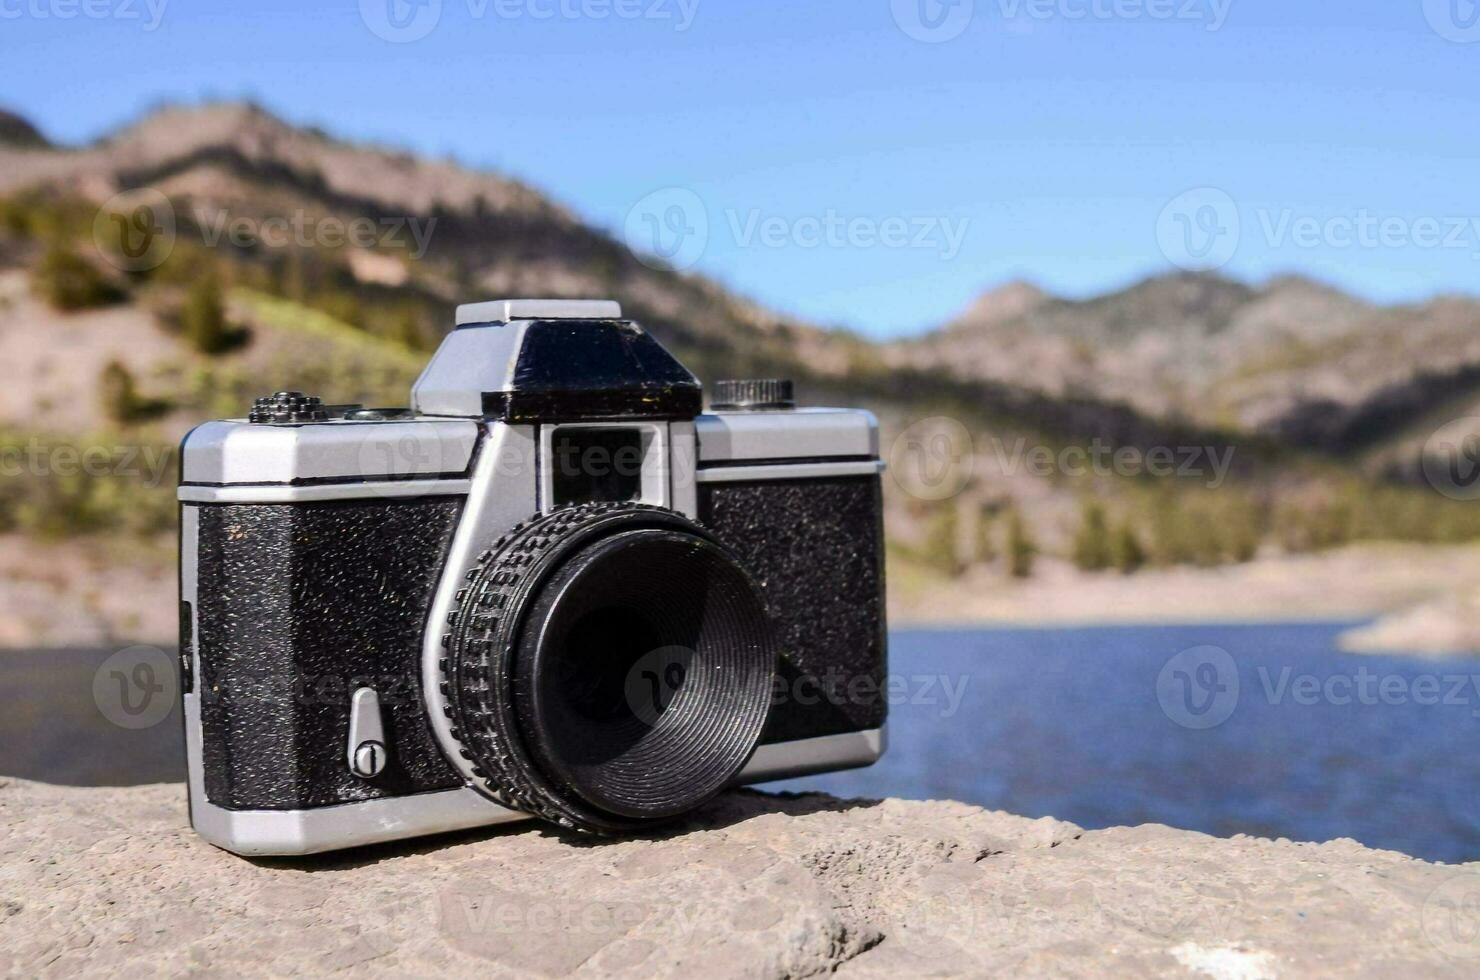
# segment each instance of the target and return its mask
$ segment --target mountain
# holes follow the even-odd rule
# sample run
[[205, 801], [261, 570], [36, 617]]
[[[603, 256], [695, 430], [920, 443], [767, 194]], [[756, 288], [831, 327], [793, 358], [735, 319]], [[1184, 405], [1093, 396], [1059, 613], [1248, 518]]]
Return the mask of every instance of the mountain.
[[1153, 418], [1184, 418], [1197, 424], [1265, 435], [1287, 443], [1343, 454], [1370, 450], [1436, 410], [1480, 399], [1480, 302], [1455, 296], [1409, 307], [1378, 307], [1307, 279], [1289, 275], [1256, 287], [1213, 275], [1181, 273], [1149, 279], [1114, 293], [1086, 300], [1059, 299], [1017, 284], [989, 292], [937, 332], [889, 345], [885, 357], [892, 366], [942, 371], [957, 378], [1008, 381], [1057, 397], [1079, 396], [1124, 403]]
[[44, 135], [31, 123], [20, 115], [0, 109], [0, 144], [26, 148], [43, 148], [50, 145]]
[[[885, 345], [775, 314], [701, 275], [665, 269], [526, 182], [290, 124], [252, 104], [164, 107], [87, 146], [53, 146], [16, 123], [0, 146], [0, 356], [8, 375], [0, 394], [0, 453], [52, 440], [105, 453], [117, 445], [170, 447], [199, 419], [239, 415], [256, 394], [301, 387], [334, 402], [401, 405], [420, 365], [450, 327], [455, 303], [504, 295], [613, 297], [708, 384], [722, 377], [791, 376], [803, 404], [861, 405], [879, 416], [885, 455], [898, 458], [885, 488], [894, 583], [927, 591], [976, 563], [1026, 574], [1035, 553], [1092, 567], [1245, 561], [1270, 541], [1286, 549], [1324, 548], [1359, 536], [1435, 540], [1480, 538], [1480, 520], [1468, 506], [1412, 488], [1426, 434], [1480, 399], [1480, 323], [1475, 302], [1456, 296], [1413, 307], [1379, 307], [1294, 276], [1256, 286], [1210, 275], [1163, 275], [1090, 300], [1057, 297], [1026, 281], [989, 290], [939, 331]], [[166, 473], [148, 484], [126, 477], [70, 482], [59, 475], [0, 486], [0, 531], [59, 535], [166, 532], [175, 513]], [[143, 220], [136, 201], [149, 193], [174, 222], [165, 261], [139, 269], [119, 234]], [[1196, 467], [1173, 475], [1134, 464], [1167, 453]], [[962, 479], [922, 487], [908, 482], [942, 462]], [[345, 229], [362, 224], [376, 232], [369, 240], [346, 240]]]
[[[425, 330], [432, 340], [450, 321], [451, 306], [470, 297], [509, 295], [614, 296], [662, 340], [681, 351], [701, 375], [790, 371], [804, 389], [845, 374], [872, 349], [860, 339], [843, 331], [825, 330], [780, 317], [701, 276], [667, 271], [655, 259], [642, 260], [605, 231], [590, 226], [546, 194], [519, 181], [395, 149], [344, 142], [315, 129], [292, 126], [257, 106], [235, 103], [163, 108], [91, 145], [77, 148], [0, 146], [0, 195], [36, 192], [37, 188], [97, 203], [127, 189], [149, 187], [173, 201], [183, 234], [209, 232], [222, 215], [258, 222], [292, 212], [351, 219], [436, 221], [425, 254], [410, 258], [404, 250], [343, 248], [343, 284], [373, 296], [386, 285], [426, 301]], [[244, 249], [239, 257], [253, 262], [264, 257]], [[387, 273], [384, 257], [397, 260]]]
[[[53, 146], [19, 115], [0, 112], [0, 199], [48, 196], [95, 206], [122, 191], [151, 187], [171, 201], [182, 242], [235, 264], [235, 278], [316, 307], [376, 334], [432, 346], [449, 323], [451, 306], [470, 297], [501, 295], [614, 296], [703, 376], [786, 373], [796, 378], [805, 397], [862, 399], [886, 414], [946, 409], [1066, 442], [1097, 437], [1143, 445], [1193, 430], [1241, 434], [1344, 456], [1376, 453], [1440, 413], [1480, 395], [1480, 303], [1457, 297], [1401, 309], [1375, 306], [1294, 275], [1255, 286], [1212, 275], [1181, 273], [1151, 278], [1114, 293], [1082, 300], [1059, 298], [1028, 282], [1012, 282], [986, 292], [948, 323], [925, 336], [882, 345], [775, 315], [699, 275], [677, 273], [639, 256], [538, 189], [518, 180], [391, 148], [358, 144], [289, 123], [250, 103], [163, 107], [87, 147]], [[231, 221], [262, 224], [289, 215], [403, 228], [399, 241], [291, 249], [225, 242]], [[424, 244], [403, 231], [408, 223], [427, 232]]]
[[[1480, 414], [1476, 303], [1456, 296], [1413, 307], [1380, 308], [1295, 276], [1255, 286], [1209, 275], [1164, 275], [1094, 299], [1065, 299], [1021, 280], [989, 290], [936, 332], [887, 344], [775, 314], [703, 276], [666, 269], [526, 182], [290, 124], [251, 104], [161, 108], [87, 146], [55, 146], [17, 115], [0, 116], [0, 457], [37, 463], [20, 479], [0, 480], [0, 541], [23, 556], [0, 572], [0, 607], [48, 607], [99, 636], [140, 636], [140, 611], [173, 608], [174, 464], [180, 437], [201, 419], [240, 416], [253, 397], [287, 387], [315, 392], [331, 403], [402, 404], [427, 356], [450, 327], [455, 303], [504, 295], [614, 297], [708, 384], [722, 377], [791, 376], [802, 403], [862, 406], [877, 414], [890, 474], [883, 483], [891, 610], [954, 616], [982, 594], [1035, 574], [1062, 592], [1071, 569], [1130, 574], [1145, 566], [1218, 565], [1372, 539], [1439, 542], [1480, 540], [1480, 510], [1431, 491], [1418, 466], [1428, 434], [1451, 417]], [[155, 225], [136, 203], [147, 195], [174, 223], [164, 261], [139, 268], [120, 233]], [[312, 240], [269, 241], [268, 229], [315, 229]], [[344, 240], [345, 228], [368, 223], [374, 240]], [[34, 634], [26, 612], [9, 642]]]
[[[161, 109], [86, 147], [0, 146], [0, 199], [79, 201], [92, 208], [122, 191], [150, 188], [169, 198], [181, 241], [157, 278], [190, 278], [188, 269], [225, 259], [233, 278], [296, 299], [378, 335], [413, 339], [428, 349], [451, 324], [451, 306], [470, 298], [505, 295], [612, 296], [707, 381], [726, 376], [783, 374], [795, 378], [804, 400], [864, 401], [886, 416], [948, 410], [1069, 440], [1098, 436], [1152, 442], [1164, 432], [1160, 424], [1122, 405], [1097, 405], [1092, 398], [1068, 405], [1005, 378], [946, 379], [940, 371], [891, 370], [878, 347], [847, 331], [827, 330], [776, 315], [702, 276], [674, 272], [591, 226], [545, 194], [517, 180], [389, 148], [344, 142], [318, 130], [293, 126], [254, 105], [231, 103]], [[239, 220], [260, 226], [288, 215], [420, 225], [429, 231], [424, 250], [389, 246], [288, 249], [232, 244], [224, 230]], [[999, 317], [1018, 317], [1035, 306], [1041, 294], [1026, 284], [1003, 291], [993, 302]]]
[[1021, 280], [1014, 280], [985, 292], [970, 304], [947, 328], [966, 326], [977, 329], [983, 329], [1020, 318], [1037, 310], [1053, 298], [1033, 283]]
[[[943, 411], [1064, 442], [1100, 437], [1141, 446], [1191, 434], [1257, 438], [1349, 458], [1380, 454], [1444, 413], [1480, 400], [1480, 303], [1455, 296], [1412, 307], [1378, 307], [1295, 275], [1254, 286], [1213, 275], [1184, 273], [1155, 277], [1101, 297], [1067, 300], [1021, 280], [988, 291], [941, 328], [921, 337], [876, 346], [844, 330], [827, 330], [773, 314], [702, 276], [675, 272], [625, 246], [526, 182], [391, 148], [345, 142], [317, 129], [295, 126], [250, 103], [163, 107], [87, 147], [54, 146], [18, 114], [0, 112], [0, 199], [73, 201], [77, 226], [90, 225], [91, 210], [121, 191], [151, 188], [170, 199], [179, 234], [174, 276], [182, 286], [212, 262], [227, 261], [231, 280], [307, 304], [376, 335], [429, 349], [448, 327], [452, 306], [473, 296], [613, 296], [704, 377], [782, 373], [795, 377], [805, 397], [861, 400], [887, 415]], [[277, 248], [229, 241], [233, 221], [259, 227], [287, 216], [400, 228], [400, 239], [327, 247]], [[27, 256], [0, 240], [0, 264], [26, 264]], [[425, 231], [424, 243], [404, 231], [408, 225]]]

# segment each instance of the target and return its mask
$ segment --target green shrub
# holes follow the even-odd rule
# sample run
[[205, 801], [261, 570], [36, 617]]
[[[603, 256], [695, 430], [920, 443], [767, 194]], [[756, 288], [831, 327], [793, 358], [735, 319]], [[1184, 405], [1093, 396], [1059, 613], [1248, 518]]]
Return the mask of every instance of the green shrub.
[[951, 577], [958, 577], [966, 571], [967, 563], [961, 558], [959, 513], [955, 502], [947, 500], [938, 504], [928, 523], [923, 559], [931, 566]]
[[1225, 487], [1217, 490], [1175, 492], [1170, 490], [1155, 495], [1147, 502], [1148, 512], [1146, 523], [1150, 530], [1149, 557], [1161, 565], [1192, 564], [1204, 567], [1244, 562], [1253, 558], [1268, 530], [1263, 505], [1246, 493]]
[[143, 415], [144, 401], [138, 394], [134, 378], [125, 366], [115, 360], [110, 362], [102, 371], [99, 378], [99, 396], [104, 413], [113, 422], [122, 424], [134, 421]]
[[1086, 571], [1099, 571], [1109, 568], [1112, 563], [1112, 550], [1109, 529], [1104, 509], [1098, 502], [1088, 501], [1082, 506], [1081, 523], [1072, 543], [1072, 560], [1077, 567]]
[[234, 346], [236, 339], [227, 322], [221, 286], [218, 276], [212, 271], [199, 278], [191, 287], [181, 312], [181, 324], [185, 337], [195, 349], [205, 354], [212, 355], [224, 352]]
[[1013, 577], [1026, 578], [1032, 575], [1034, 563], [1038, 550], [1029, 530], [1020, 513], [1014, 510], [1009, 517], [1007, 529], [1006, 552], [1009, 572]]
[[24, 475], [0, 482], [0, 529], [57, 538], [96, 533], [150, 536], [174, 527], [176, 510], [174, 494], [176, 454], [173, 445], [124, 445], [116, 438], [87, 437], [75, 439], [53, 440], [0, 432], [0, 452], [8, 458], [39, 464], [24, 464]]
[[100, 373], [98, 387], [100, 403], [106, 417], [115, 424], [126, 425], [145, 421], [160, 415], [167, 411], [171, 406], [169, 402], [140, 395], [133, 374], [122, 364], [116, 360], [110, 362]]
[[89, 234], [96, 214], [96, 205], [80, 199], [53, 196], [40, 191], [28, 191], [0, 199], [0, 231], [15, 237], [58, 241], [83, 237]]
[[426, 345], [421, 325], [421, 320], [415, 309], [405, 308], [400, 311], [393, 322], [391, 334], [391, 339], [413, 350], [424, 349]]
[[363, 307], [359, 296], [354, 292], [324, 287], [308, 300], [307, 305], [324, 312], [336, 319], [358, 329], [365, 329], [365, 319]]
[[988, 563], [996, 560], [999, 552], [996, 536], [996, 510], [989, 506], [981, 506], [978, 512], [974, 546], [974, 558], [976, 562]]
[[109, 305], [119, 302], [126, 295], [93, 264], [66, 245], [56, 244], [47, 251], [38, 264], [33, 276], [33, 287], [39, 296], [55, 309], [69, 311]]
[[1207, 526], [1188, 513], [1184, 502], [1177, 496], [1167, 494], [1153, 507], [1151, 517], [1151, 553], [1158, 564], [1168, 565], [1185, 564], [1216, 564], [1218, 555], [1216, 540]]
[[1140, 569], [1146, 562], [1146, 553], [1133, 527], [1128, 521], [1117, 526], [1111, 537], [1110, 546], [1110, 565], [1123, 574], [1130, 574]]
[[[1351, 542], [1358, 519], [1349, 503], [1343, 500], [1323, 496], [1319, 499], [1307, 501], [1298, 500], [1287, 502], [1281, 509], [1276, 525], [1278, 538], [1285, 549], [1292, 552], [1313, 552], [1327, 550]], [[1376, 531], [1375, 537], [1389, 536], [1386, 531]]]

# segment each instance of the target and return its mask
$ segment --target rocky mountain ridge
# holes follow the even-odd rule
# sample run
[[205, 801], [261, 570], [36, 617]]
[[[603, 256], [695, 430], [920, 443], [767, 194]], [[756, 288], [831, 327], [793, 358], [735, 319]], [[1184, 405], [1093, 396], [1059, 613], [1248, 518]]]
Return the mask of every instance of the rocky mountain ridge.
[[[183, 234], [220, 214], [253, 222], [303, 211], [312, 220], [327, 217], [435, 222], [423, 262], [415, 262], [399, 248], [371, 249], [408, 267], [394, 285], [449, 307], [471, 295], [618, 295], [657, 329], [691, 348], [767, 361], [785, 352], [803, 352], [822, 369], [839, 358], [827, 355], [824, 332], [787, 323], [699, 278], [648, 267], [604, 233], [590, 227], [543, 193], [512, 179], [396, 150], [343, 142], [315, 129], [295, 127], [252, 104], [227, 103], [162, 108], [92, 144], [74, 148], [0, 145], [0, 195], [42, 192], [71, 195], [99, 204], [121, 191], [150, 188], [168, 196]], [[351, 260], [368, 250], [348, 248]], [[361, 263], [350, 262], [362, 280]]]
[[201, 217], [224, 213], [257, 221], [295, 211], [352, 218], [421, 220], [436, 227], [419, 262], [387, 249], [345, 249], [348, 274], [371, 296], [389, 289], [442, 309], [473, 294], [615, 295], [702, 373], [792, 373], [807, 391], [879, 402], [882, 408], [940, 402], [975, 405], [980, 416], [1064, 439], [1165, 437], [1168, 426], [1251, 435], [1344, 457], [1378, 453], [1424, 430], [1435, 414], [1467, 410], [1480, 399], [1480, 301], [1454, 296], [1406, 307], [1380, 307], [1308, 279], [1290, 275], [1255, 286], [1208, 274], [1168, 273], [1089, 300], [1059, 298], [1028, 282], [1012, 282], [986, 292], [953, 320], [927, 335], [881, 344], [774, 315], [700, 275], [677, 273], [631, 251], [542, 192], [520, 181], [389, 148], [344, 142], [316, 129], [294, 126], [249, 103], [163, 107], [85, 147], [56, 147], [18, 114], [0, 116], [0, 196], [44, 192], [102, 202], [122, 190], [152, 187], [176, 202], [180, 224], [199, 234]]
[[1150, 279], [1114, 293], [1086, 300], [1064, 300], [1017, 282], [989, 292], [938, 331], [888, 346], [889, 363], [940, 370], [962, 379], [1007, 379], [1058, 397], [1078, 396], [1125, 402], [1153, 418], [1181, 417], [1200, 424], [1266, 435], [1283, 442], [1344, 455], [1366, 451], [1400, 435], [1438, 409], [1466, 409], [1480, 400], [1480, 301], [1448, 296], [1411, 306], [1381, 307], [1305, 278], [1287, 275], [1257, 287], [1209, 274], [1180, 273]]
[[420, 319], [431, 335], [450, 325], [450, 306], [473, 295], [613, 296], [703, 377], [783, 374], [797, 379], [804, 401], [862, 403], [885, 415], [951, 414], [1069, 441], [1097, 436], [1117, 442], [1167, 442], [1167, 427], [1125, 405], [1088, 398], [1066, 400], [999, 379], [951, 379], [933, 368], [914, 370], [885, 364], [880, 347], [846, 331], [824, 329], [775, 315], [700, 275], [674, 272], [584, 222], [544, 194], [514, 180], [390, 149], [347, 143], [313, 129], [296, 127], [251, 104], [212, 104], [161, 109], [93, 144], [76, 148], [0, 145], [0, 198], [51, 195], [99, 204], [124, 191], [155, 190], [169, 199], [181, 242], [204, 243], [246, 265], [287, 262], [270, 248], [229, 248], [212, 222], [244, 220], [261, 223], [287, 215], [380, 221], [409, 220], [431, 229], [423, 255], [409, 255], [405, 249], [345, 247], [313, 250], [330, 269], [319, 278], [339, 277], [339, 293], [363, 296], [362, 308], [409, 302], [429, 312]]

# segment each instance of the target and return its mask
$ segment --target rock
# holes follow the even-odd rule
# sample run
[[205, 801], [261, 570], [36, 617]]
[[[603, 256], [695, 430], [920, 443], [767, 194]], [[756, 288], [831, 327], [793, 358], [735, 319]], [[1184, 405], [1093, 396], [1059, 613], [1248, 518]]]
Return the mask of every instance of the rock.
[[188, 830], [181, 786], [82, 789], [0, 780], [0, 975], [60, 977], [81, 973], [263, 975], [290, 973], [407, 976], [692, 976], [1105, 975], [1248, 977], [1349, 974], [1473, 977], [1480, 968], [1480, 865], [1445, 867], [1343, 841], [1316, 845], [1238, 837], [1224, 840], [1158, 826], [1088, 831], [1055, 820], [1031, 820], [950, 802], [859, 801], [741, 791], [724, 796], [687, 824], [658, 837], [605, 841], [570, 836], [534, 823], [298, 860], [246, 860], [211, 847]]
[[1345, 632], [1338, 640], [1343, 649], [1353, 652], [1376, 653], [1409, 653], [1436, 658], [1473, 656], [1480, 651], [1480, 589], [1472, 588], [1381, 617], [1374, 623]]

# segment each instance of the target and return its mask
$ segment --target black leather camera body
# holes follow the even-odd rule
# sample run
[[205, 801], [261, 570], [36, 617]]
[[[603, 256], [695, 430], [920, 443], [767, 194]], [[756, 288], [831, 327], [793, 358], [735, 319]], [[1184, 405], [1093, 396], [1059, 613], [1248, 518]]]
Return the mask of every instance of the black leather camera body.
[[184, 440], [180, 494], [182, 663], [192, 825], [214, 844], [245, 855], [303, 854], [538, 816], [584, 832], [625, 833], [685, 814], [728, 786], [872, 764], [884, 750], [886, 643], [878, 425], [867, 411], [795, 408], [786, 381], [720, 382], [705, 413], [699, 381], [612, 302], [516, 299], [458, 307], [457, 323], [414, 386], [409, 410], [330, 406], [295, 391], [259, 399], [247, 418], [204, 423]]

